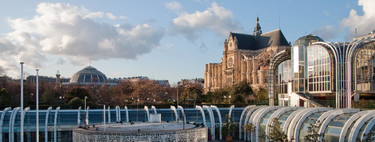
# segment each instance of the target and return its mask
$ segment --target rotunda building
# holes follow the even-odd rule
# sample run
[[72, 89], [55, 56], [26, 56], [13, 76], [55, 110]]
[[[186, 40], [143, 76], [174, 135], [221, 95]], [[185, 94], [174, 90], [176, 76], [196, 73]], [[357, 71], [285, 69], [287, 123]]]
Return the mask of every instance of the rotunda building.
[[104, 84], [107, 82], [107, 78], [106, 75], [95, 68], [91, 66], [88, 66], [75, 73], [70, 80], [70, 83], [73, 84], [84, 84], [82, 85], [91, 84]]

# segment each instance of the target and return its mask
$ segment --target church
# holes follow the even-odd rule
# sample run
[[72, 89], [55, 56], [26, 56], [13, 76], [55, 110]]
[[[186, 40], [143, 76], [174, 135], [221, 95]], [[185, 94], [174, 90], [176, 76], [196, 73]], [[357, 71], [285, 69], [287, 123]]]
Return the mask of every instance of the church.
[[211, 63], [205, 64], [205, 73], [204, 71], [205, 78], [204, 91], [205, 93], [213, 91], [229, 86], [236, 84], [242, 81], [247, 81], [254, 88], [266, 88], [267, 82], [267, 71], [269, 63], [273, 55], [286, 48], [290, 48], [290, 44], [286, 39], [281, 30], [279, 29], [265, 33], [262, 33], [261, 27], [259, 23], [259, 19], [257, 16], [256, 23], [254, 29], [253, 34], [236, 33], [230, 32], [228, 39], [225, 39], [224, 44], [223, 56], [221, 62], [222, 63]]

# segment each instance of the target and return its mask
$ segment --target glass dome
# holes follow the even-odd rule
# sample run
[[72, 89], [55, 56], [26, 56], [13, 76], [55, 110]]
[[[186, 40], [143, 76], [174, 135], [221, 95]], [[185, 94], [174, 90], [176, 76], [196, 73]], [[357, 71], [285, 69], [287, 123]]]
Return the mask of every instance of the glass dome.
[[312, 35], [313, 34], [309, 34], [307, 35], [306, 35], [302, 37], [299, 38], [299, 40], [298, 38], [294, 44], [294, 46], [302, 46], [302, 47], [310, 45], [315, 42], [323, 42], [323, 39], [318, 36]]
[[103, 83], [107, 82], [107, 77], [103, 73], [99, 71], [95, 68], [90, 66], [88, 66], [86, 67], [74, 74], [70, 80], [70, 83], [89, 84], [94, 83]]

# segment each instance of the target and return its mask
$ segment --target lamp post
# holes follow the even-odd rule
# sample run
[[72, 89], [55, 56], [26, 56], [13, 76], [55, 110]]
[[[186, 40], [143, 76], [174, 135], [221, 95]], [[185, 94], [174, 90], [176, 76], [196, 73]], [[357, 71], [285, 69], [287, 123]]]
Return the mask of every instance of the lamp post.
[[39, 82], [38, 73], [39, 69], [36, 69], [36, 141], [39, 142]]
[[24, 112], [23, 107], [23, 66], [24, 62], [20, 62], [21, 68], [21, 75], [20, 84], [21, 88], [20, 92], [21, 90], [20, 99], [21, 99], [20, 101], [21, 105], [20, 103], [21, 107], [21, 120], [20, 135], [20, 141], [22, 142], [24, 141], [23, 126], [24, 126], [22, 122], [24, 121], [23, 114], [23, 110]]
[[84, 100], [85, 114], [85, 129], [87, 126], [87, 119], [86, 115], [87, 111], [86, 102], [87, 96], [85, 96]]

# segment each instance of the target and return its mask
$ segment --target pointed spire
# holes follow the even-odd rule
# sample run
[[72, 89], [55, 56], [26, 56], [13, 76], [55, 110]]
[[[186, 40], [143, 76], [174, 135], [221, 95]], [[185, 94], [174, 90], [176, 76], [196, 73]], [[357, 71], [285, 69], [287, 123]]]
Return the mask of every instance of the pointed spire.
[[258, 36], [262, 34], [261, 25], [260, 27], [259, 21], [259, 17], [257, 17], [256, 22], [256, 27], [255, 25], [253, 35]]

